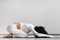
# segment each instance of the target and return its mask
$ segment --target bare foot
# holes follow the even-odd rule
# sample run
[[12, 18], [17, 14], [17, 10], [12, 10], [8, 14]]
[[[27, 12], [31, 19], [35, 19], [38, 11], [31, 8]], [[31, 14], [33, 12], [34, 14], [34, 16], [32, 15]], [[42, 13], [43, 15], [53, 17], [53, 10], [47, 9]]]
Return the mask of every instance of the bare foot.
[[9, 34], [7, 34], [7, 35], [2, 38], [13, 38], [13, 35]]

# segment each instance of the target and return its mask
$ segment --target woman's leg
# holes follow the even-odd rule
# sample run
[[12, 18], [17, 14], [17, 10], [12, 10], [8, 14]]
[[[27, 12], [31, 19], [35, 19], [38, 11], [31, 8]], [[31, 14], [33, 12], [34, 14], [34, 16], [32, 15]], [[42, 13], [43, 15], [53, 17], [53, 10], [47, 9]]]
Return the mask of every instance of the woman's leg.
[[23, 32], [25, 31], [20, 30], [13, 26], [8, 26], [7, 30], [8, 30], [9, 33], [13, 34], [13, 37], [27, 37], [27, 33]]
[[12, 34], [8, 34], [3, 37], [4, 38], [13, 38], [13, 35]]

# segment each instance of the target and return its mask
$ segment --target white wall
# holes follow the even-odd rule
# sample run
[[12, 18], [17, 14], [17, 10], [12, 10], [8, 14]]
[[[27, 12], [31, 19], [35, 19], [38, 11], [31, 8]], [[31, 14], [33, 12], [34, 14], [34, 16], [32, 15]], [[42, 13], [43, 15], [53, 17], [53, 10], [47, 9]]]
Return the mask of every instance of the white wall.
[[43, 25], [46, 29], [48, 32], [49, 33], [60, 34], [59, 29], [60, 31], [60, 0], [0, 0], [0, 34], [4, 34], [8, 33], [6, 29], [8, 25], [9, 25], [17, 21], [29, 23], [31, 23], [35, 25]]

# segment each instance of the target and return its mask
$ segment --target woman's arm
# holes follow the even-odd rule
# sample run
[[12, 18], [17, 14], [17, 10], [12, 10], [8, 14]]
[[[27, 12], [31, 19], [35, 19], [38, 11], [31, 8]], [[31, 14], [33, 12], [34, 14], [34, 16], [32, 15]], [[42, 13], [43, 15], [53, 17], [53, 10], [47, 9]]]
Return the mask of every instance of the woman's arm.
[[32, 25], [31, 24], [31, 29], [34, 34], [40, 37], [42, 36], [53, 37], [53, 36], [40, 33], [36, 32], [34, 28], [36, 28]]

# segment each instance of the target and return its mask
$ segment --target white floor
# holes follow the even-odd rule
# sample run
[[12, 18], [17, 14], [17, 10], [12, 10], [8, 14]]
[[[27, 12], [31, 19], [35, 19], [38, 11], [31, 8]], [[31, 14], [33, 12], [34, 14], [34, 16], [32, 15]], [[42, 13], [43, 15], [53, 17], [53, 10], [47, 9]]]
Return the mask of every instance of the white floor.
[[59, 38], [55, 39], [57, 38], [0, 38], [0, 40], [60, 40]]
[[31, 34], [29, 38], [3, 38], [1, 37], [5, 35], [0, 35], [0, 40], [60, 40], [60, 35], [52, 35], [56, 37], [52, 38], [32, 38], [33, 36]]

